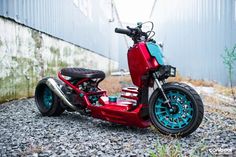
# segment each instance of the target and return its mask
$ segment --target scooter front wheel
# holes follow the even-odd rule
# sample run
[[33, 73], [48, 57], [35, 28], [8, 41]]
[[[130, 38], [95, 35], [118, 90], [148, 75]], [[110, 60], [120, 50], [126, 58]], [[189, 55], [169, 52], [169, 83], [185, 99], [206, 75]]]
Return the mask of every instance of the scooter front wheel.
[[[47, 85], [46, 82], [48, 78], [48, 77], [39, 81], [39, 82], [36, 87], [35, 94], [35, 100], [37, 107], [42, 115], [45, 116], [58, 116], [62, 114], [65, 110], [60, 104], [60, 100], [59, 97], [56, 96]], [[53, 78], [55, 79], [57, 78]], [[56, 81], [58, 80], [54, 80]]]
[[149, 105], [150, 105], [149, 113], [151, 121], [156, 128], [162, 133], [167, 135], [178, 136], [184, 137], [190, 134], [196, 130], [202, 122], [204, 110], [202, 101], [200, 97], [194, 89], [187, 85], [182, 83], [167, 83], [162, 86], [165, 93], [171, 105], [171, 109], [165, 102], [163, 95], [159, 89], [156, 89], [151, 96]]

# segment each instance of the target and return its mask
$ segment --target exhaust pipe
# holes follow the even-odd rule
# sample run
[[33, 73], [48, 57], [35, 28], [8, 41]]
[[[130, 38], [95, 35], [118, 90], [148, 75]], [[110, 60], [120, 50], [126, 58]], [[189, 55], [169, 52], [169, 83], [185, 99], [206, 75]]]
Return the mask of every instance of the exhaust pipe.
[[61, 98], [61, 99], [67, 106], [76, 111], [79, 109], [68, 101], [65, 95], [60, 88], [56, 82], [53, 78], [48, 78], [46, 82], [47, 86], [60, 98]]

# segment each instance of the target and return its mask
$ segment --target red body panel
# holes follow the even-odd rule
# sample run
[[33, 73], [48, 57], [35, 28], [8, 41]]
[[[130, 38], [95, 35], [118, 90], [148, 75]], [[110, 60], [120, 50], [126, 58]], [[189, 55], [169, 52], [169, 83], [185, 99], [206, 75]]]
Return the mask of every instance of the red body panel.
[[135, 44], [133, 47], [129, 49], [128, 54], [128, 63], [132, 80], [134, 85], [141, 87], [142, 83], [141, 79], [143, 75], [147, 74], [150, 70], [154, 70], [158, 68], [159, 65], [158, 64], [155, 58], [151, 56], [146, 46], [146, 44], [145, 42], [142, 42]]
[[[97, 118], [105, 120], [112, 122], [129, 126], [135, 126], [143, 128], [145, 127], [149, 127], [151, 123], [150, 122], [149, 120], [143, 120], [140, 115], [141, 114], [141, 110], [145, 105], [141, 104], [137, 104], [139, 105], [135, 107], [134, 108], [133, 103], [137, 103], [132, 100], [117, 100], [117, 102], [109, 102], [109, 100], [106, 94], [106, 91], [91, 92], [87, 93], [81, 90], [77, 87], [80, 84], [87, 81], [87, 79], [84, 79], [80, 81], [76, 84], [76, 86], [72, 84], [62, 76], [60, 72], [59, 71], [58, 76], [64, 83], [65, 83], [73, 89], [74, 89], [77, 94], [80, 95], [82, 94], [83, 105], [85, 105], [90, 111], [91, 109], [91, 115], [95, 118]], [[88, 96], [93, 95], [98, 95], [96, 94], [100, 94], [104, 95], [99, 99], [99, 106], [90, 103]], [[126, 88], [125, 87], [124, 92], [138, 93], [136, 92], [138, 91], [133, 88]], [[133, 96], [137, 101], [138, 97]]]
[[101, 97], [99, 101], [102, 105], [103, 106], [89, 106], [89, 108], [91, 111], [93, 117], [109, 121], [115, 123], [121, 124], [129, 126], [136, 126], [142, 128], [149, 127], [151, 123], [150, 122], [149, 120], [143, 120], [140, 115], [141, 112], [140, 111], [144, 105], [142, 104], [138, 104], [140, 105], [136, 108], [132, 110], [132, 102], [130, 101], [117, 101], [117, 103], [112, 103], [108, 101], [107, 97]]

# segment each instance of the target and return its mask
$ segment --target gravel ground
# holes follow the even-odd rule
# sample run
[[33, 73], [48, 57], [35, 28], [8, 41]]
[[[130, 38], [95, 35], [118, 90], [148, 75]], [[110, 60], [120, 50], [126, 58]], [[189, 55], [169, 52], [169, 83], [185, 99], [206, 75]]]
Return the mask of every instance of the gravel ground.
[[79, 113], [64, 112], [60, 117], [42, 117], [35, 105], [34, 99], [29, 99], [14, 101], [3, 104], [0, 104], [0, 156], [33, 156], [37, 157], [50, 156], [130, 156], [149, 156], [151, 152], [157, 152], [156, 148], [158, 143], [162, 145], [166, 144], [166, 146], [179, 144], [184, 155], [189, 156], [194, 154], [198, 156], [209, 156], [211, 152], [217, 149], [233, 151], [236, 147], [236, 119], [227, 115], [221, 114], [216, 112], [206, 111], [204, 119], [202, 124], [194, 133], [187, 137], [183, 138], [175, 138], [164, 136], [151, 127], [146, 129], [141, 129], [133, 127], [128, 127], [107, 122], [80, 115]]

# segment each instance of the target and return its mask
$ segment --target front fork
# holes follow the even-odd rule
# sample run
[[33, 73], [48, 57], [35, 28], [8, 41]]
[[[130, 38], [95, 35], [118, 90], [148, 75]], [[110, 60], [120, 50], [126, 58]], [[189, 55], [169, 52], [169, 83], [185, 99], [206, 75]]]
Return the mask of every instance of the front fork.
[[156, 74], [154, 73], [153, 72], [153, 76], [155, 83], [156, 83], [158, 88], [160, 89], [163, 96], [165, 100], [164, 103], [165, 104], [171, 109], [172, 109], [172, 106], [164, 91], [161, 84], [160, 83], [160, 82], [157, 78]]

